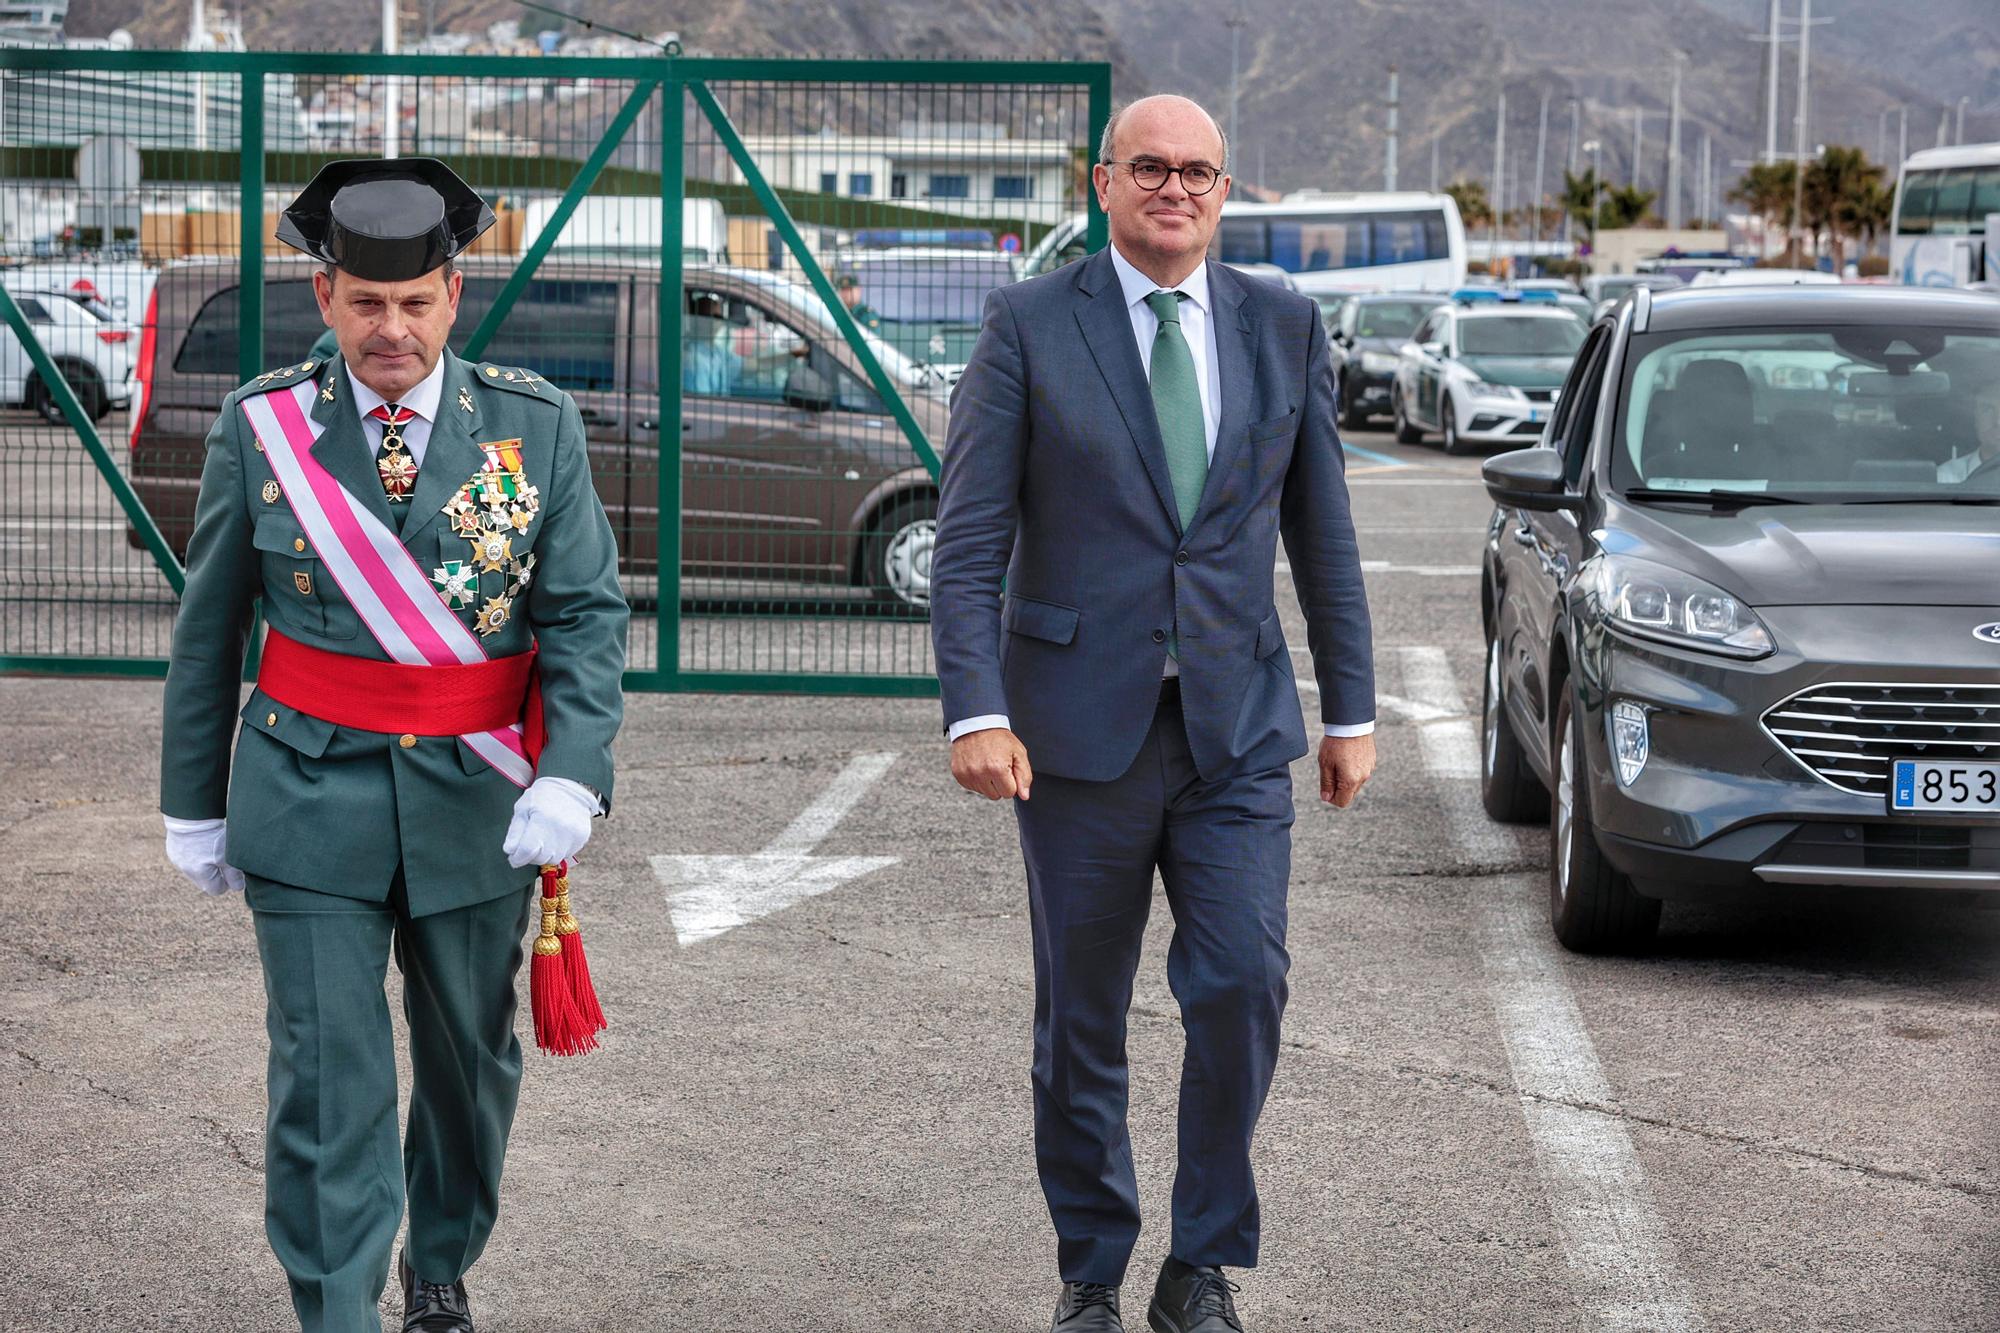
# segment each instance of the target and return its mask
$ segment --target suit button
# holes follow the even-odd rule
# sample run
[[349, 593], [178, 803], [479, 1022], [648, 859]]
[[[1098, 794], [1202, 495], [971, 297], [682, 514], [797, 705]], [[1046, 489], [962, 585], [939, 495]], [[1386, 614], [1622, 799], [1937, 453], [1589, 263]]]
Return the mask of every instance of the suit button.
[[1184, 550], [1176, 553], [1175, 558], [1175, 564], [1178, 566], [1183, 566], [1189, 563], [1190, 559], [1189, 553]]
[[411, 734], [406, 734], [400, 737], [399, 742], [400, 747], [407, 750], [415, 747], [417, 743], [417, 738]]
[[306, 543], [303, 538], [295, 538], [294, 545], [295, 552], [304, 552], [306, 549]]
[[1164, 630], [1156, 629], [1152, 634], [1152, 640], [1156, 643], [1164, 643], [1167, 636]]
[[278, 715], [274, 712], [267, 713], [266, 726], [275, 726], [278, 720]]

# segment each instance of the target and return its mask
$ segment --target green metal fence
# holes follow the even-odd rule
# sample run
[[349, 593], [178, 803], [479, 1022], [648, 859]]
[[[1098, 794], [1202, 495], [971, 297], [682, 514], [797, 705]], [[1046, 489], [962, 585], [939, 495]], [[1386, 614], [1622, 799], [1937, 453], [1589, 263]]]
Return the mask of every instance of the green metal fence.
[[986, 291], [1020, 276], [1028, 252], [1085, 216], [1090, 250], [1105, 242], [1087, 171], [1110, 106], [1110, 68], [1102, 64], [401, 55], [122, 53], [0, 48], [0, 581], [0, 671], [159, 675], [164, 669], [204, 445], [223, 395], [267, 368], [304, 360], [323, 331], [305, 260], [271, 240], [278, 210], [327, 160], [394, 153], [443, 157], [493, 204], [500, 221], [463, 264], [466, 288], [451, 342], [461, 355], [528, 370], [571, 392], [585, 415], [597, 487], [618, 534], [624, 583], [635, 606], [628, 688], [925, 694], [935, 690], [927, 624], [929, 552], [949, 390], [970, 346]]

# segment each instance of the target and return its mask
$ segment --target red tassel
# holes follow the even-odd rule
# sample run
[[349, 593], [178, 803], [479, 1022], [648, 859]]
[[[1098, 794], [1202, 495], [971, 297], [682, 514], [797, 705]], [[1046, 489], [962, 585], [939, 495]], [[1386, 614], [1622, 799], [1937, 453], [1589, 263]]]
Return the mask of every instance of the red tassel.
[[575, 984], [564, 958], [573, 951], [580, 957], [580, 944], [575, 951], [566, 949], [560, 932], [560, 920], [567, 911], [561, 867], [545, 866], [541, 873], [541, 929], [534, 943], [530, 977], [532, 1013], [537, 1047], [552, 1055], [577, 1055], [597, 1048], [594, 1032], [603, 1028], [601, 1013], [594, 1028], [577, 1005]]
[[591, 1046], [596, 1044], [594, 1034], [607, 1028], [608, 1024], [594, 988], [586, 958], [579, 923], [571, 910], [568, 870], [566, 862], [557, 880], [558, 898], [556, 930], [561, 942], [561, 959], [571, 1000]]

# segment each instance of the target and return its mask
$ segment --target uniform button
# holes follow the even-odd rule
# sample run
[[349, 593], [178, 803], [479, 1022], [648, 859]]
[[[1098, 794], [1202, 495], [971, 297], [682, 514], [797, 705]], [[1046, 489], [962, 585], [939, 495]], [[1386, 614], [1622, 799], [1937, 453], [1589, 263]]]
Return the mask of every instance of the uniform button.
[[275, 726], [278, 720], [278, 715], [274, 712], [267, 713], [266, 726]]
[[1175, 562], [1177, 566], [1183, 566], [1189, 563], [1190, 559], [1189, 553], [1184, 550], [1176, 553]]
[[417, 738], [411, 734], [406, 734], [401, 736], [398, 742], [401, 748], [408, 749], [414, 748], [417, 743]]
[[1152, 640], [1156, 643], [1163, 643], [1166, 638], [1165, 630], [1156, 629], [1152, 634]]
[[306, 549], [306, 543], [303, 538], [295, 538], [294, 545], [295, 552], [304, 552]]

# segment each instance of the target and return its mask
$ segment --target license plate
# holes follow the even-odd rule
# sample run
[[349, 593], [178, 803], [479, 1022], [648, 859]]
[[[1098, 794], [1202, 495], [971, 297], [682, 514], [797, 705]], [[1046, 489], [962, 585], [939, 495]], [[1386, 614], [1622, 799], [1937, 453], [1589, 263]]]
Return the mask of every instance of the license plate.
[[1893, 762], [1890, 810], [1898, 812], [1951, 812], [1981, 814], [2000, 814], [2000, 762], [1902, 760]]

